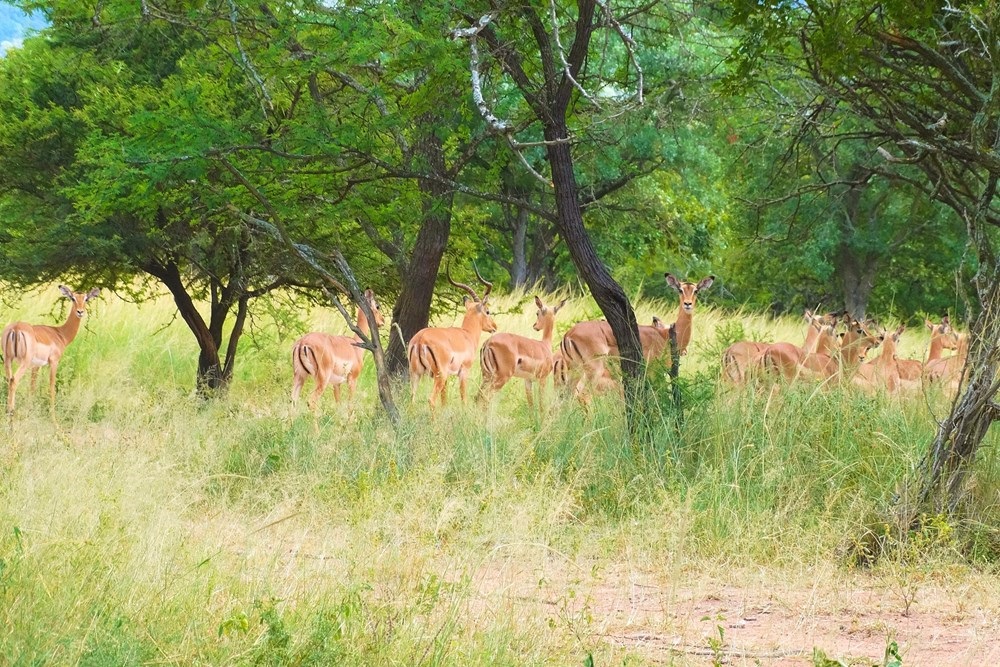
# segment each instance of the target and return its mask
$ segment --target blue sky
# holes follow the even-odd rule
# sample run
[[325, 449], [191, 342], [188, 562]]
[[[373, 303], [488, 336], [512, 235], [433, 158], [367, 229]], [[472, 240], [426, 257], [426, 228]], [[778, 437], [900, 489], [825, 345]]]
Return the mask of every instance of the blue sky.
[[19, 46], [24, 37], [30, 30], [44, 27], [44, 19], [41, 14], [27, 15], [20, 10], [1, 0], [0, 1], [0, 55], [10, 48]]

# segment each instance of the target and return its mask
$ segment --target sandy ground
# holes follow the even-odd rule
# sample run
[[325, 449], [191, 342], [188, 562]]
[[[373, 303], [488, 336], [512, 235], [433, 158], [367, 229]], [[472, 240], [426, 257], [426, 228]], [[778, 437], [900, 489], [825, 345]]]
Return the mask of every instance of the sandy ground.
[[716, 656], [727, 665], [812, 666], [814, 647], [849, 665], [881, 665], [888, 640], [896, 640], [905, 667], [938, 667], [1000, 664], [1000, 645], [997, 641], [1000, 613], [996, 579], [967, 571], [925, 581], [913, 576], [832, 570], [775, 575], [764, 570], [715, 574], [655, 573], [625, 569], [589, 573], [572, 564], [555, 563], [528, 571], [510, 562], [486, 564], [474, 579], [483, 608], [518, 614], [544, 615], [557, 624], [568, 624], [586, 642], [604, 641], [654, 663], [678, 665], [709, 665]]

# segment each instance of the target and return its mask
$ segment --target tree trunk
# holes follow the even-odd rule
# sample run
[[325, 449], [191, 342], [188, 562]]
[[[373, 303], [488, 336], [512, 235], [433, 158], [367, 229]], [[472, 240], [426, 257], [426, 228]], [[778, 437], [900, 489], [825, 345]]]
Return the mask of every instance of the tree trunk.
[[526, 288], [528, 277], [527, 245], [528, 211], [518, 207], [516, 216], [513, 221], [511, 279], [513, 288]]
[[835, 264], [841, 286], [845, 308], [856, 319], [861, 320], [865, 318], [867, 309], [874, 286], [878, 267], [878, 259], [870, 254], [859, 255], [845, 243], [838, 251]]
[[198, 368], [196, 378], [196, 387], [200, 393], [208, 393], [226, 389], [231, 376], [231, 368], [228, 374], [221, 362], [219, 352], [221, 341], [213, 336], [212, 329], [205, 321], [185, 288], [178, 266], [171, 261], [164, 266], [146, 270], [159, 279], [171, 293], [182, 318], [194, 335], [199, 347]]
[[617, 341], [620, 355], [625, 397], [626, 416], [631, 431], [635, 433], [640, 425], [637, 420], [637, 403], [646, 401], [642, 390], [645, 367], [634, 310], [620, 285], [615, 281], [597, 255], [583, 221], [582, 210], [579, 204], [579, 191], [575, 176], [566, 123], [546, 125], [545, 135], [559, 222], [560, 231], [576, 267], [608, 322]]
[[962, 497], [968, 470], [992, 422], [1000, 417], [1000, 408], [994, 400], [998, 390], [997, 374], [1000, 369], [1000, 267], [995, 267], [985, 294], [981, 292], [981, 310], [970, 331], [969, 350], [964, 372], [965, 382], [961, 387], [948, 417], [940, 423], [934, 442], [924, 460], [922, 482], [915, 507], [904, 509], [909, 519], [906, 525], [911, 525], [920, 512], [931, 508], [938, 513], [953, 513]]
[[[401, 291], [393, 310], [388, 346], [385, 355], [387, 372], [393, 376], [405, 376], [408, 371], [406, 344], [415, 333], [428, 326], [432, 298], [441, 260], [446, 249], [450, 232], [453, 192], [438, 181], [420, 179], [417, 184], [423, 196], [422, 223], [402, 280]], [[428, 133], [417, 148], [429, 163], [431, 173], [441, 174], [445, 172], [444, 157], [441, 142], [433, 133]]]

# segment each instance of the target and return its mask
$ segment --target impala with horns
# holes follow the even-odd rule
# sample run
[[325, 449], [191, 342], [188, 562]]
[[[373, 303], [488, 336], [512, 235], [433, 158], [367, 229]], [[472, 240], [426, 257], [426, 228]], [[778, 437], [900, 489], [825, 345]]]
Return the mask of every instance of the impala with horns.
[[842, 313], [828, 313], [824, 315], [816, 315], [808, 309], [803, 313], [807, 323], [806, 337], [802, 346], [795, 346], [790, 343], [767, 343], [751, 341], [738, 341], [725, 350], [722, 361], [723, 378], [737, 384], [742, 384], [756, 371], [763, 370], [765, 353], [773, 345], [781, 345], [799, 349], [802, 357], [816, 352], [822, 325], [835, 325]]
[[412, 399], [415, 400], [418, 383], [423, 375], [431, 375], [434, 383], [430, 399], [432, 409], [438, 396], [442, 407], [446, 401], [446, 383], [450, 376], [458, 374], [461, 398], [466, 401], [468, 373], [476, 356], [482, 331], [492, 333], [496, 331], [496, 325], [490, 313], [487, 300], [493, 286], [480, 275], [478, 268], [474, 267], [477, 278], [487, 288], [480, 299], [472, 287], [455, 281], [450, 277], [450, 271], [446, 270], [449, 283], [467, 293], [464, 318], [461, 327], [434, 328], [430, 327], [418, 331], [408, 343], [408, 356]]
[[[14, 414], [16, 387], [27, 370], [31, 369], [30, 388], [34, 390], [39, 368], [49, 365], [50, 412], [55, 419], [56, 373], [62, 356], [66, 348], [77, 336], [82, 319], [85, 315], [88, 302], [99, 295], [99, 289], [95, 288], [86, 293], [78, 293], [65, 286], [59, 286], [60, 292], [73, 303], [65, 323], [60, 326], [34, 325], [23, 322], [12, 322], [3, 330], [1, 337], [5, 371], [8, 383], [8, 397], [7, 406], [8, 414]], [[19, 368], [14, 370], [15, 363]]]
[[[320, 332], [310, 332], [296, 341], [292, 349], [293, 382], [292, 393], [292, 404], [297, 403], [307, 377], [314, 377], [315, 388], [309, 399], [309, 407], [316, 413], [320, 399], [328, 384], [333, 386], [335, 399], [339, 404], [341, 397], [341, 384], [348, 383], [349, 398], [353, 398], [364, 361], [364, 351], [358, 344], [364, 342], [361, 336], [332, 335]], [[378, 327], [384, 325], [384, 319], [372, 290], [368, 289], [363, 293]], [[371, 328], [362, 308], [358, 307], [357, 329], [366, 338], [371, 335]]]
[[541, 339], [537, 340], [510, 333], [497, 333], [489, 338], [480, 351], [482, 374], [481, 397], [500, 390], [511, 378], [518, 377], [524, 379], [528, 405], [533, 407], [533, 384], [538, 381], [540, 397], [544, 387], [544, 382], [555, 367], [552, 349], [552, 337], [556, 314], [567, 303], [565, 298], [556, 307], [547, 307], [537, 295], [534, 300], [537, 308], [536, 321], [532, 328], [541, 333]]

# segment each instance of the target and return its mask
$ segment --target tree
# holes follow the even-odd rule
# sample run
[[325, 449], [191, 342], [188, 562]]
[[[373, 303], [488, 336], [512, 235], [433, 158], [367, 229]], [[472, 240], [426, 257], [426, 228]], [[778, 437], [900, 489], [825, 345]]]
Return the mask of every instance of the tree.
[[924, 510], [955, 512], [963, 495], [968, 470], [991, 423], [1000, 416], [1000, 406], [995, 401], [1000, 363], [1000, 263], [994, 250], [1000, 213], [996, 196], [1000, 167], [1000, 63], [993, 47], [999, 38], [1000, 8], [980, 3], [890, 2], [877, 5], [848, 1], [831, 6], [791, 3], [763, 9], [755, 3], [733, 2], [735, 22], [746, 30], [741, 56], [743, 72], [749, 72], [774, 53], [797, 53], [797, 60], [826, 99], [863, 119], [870, 128], [870, 138], [881, 140], [877, 151], [884, 161], [873, 168], [891, 178], [901, 180], [951, 208], [964, 221], [979, 264], [973, 282], [979, 308], [970, 328], [971, 341], [962, 390], [931, 444], [912, 495], [900, 507], [903, 528], [910, 528]]
[[[131, 290], [138, 275], [167, 288], [200, 347], [196, 382], [200, 390], [223, 390], [230, 381], [251, 300], [300, 278], [286, 271], [282, 256], [268, 239], [256, 234], [228, 211], [235, 198], [232, 179], [205, 156], [215, 144], [243, 143], [266, 132], [254, 107], [243, 104], [247, 96], [242, 77], [235, 77], [218, 59], [207, 57], [208, 41], [190, 32], [163, 33], [123, 3], [108, 3], [91, 15], [72, 3], [47, 3], [52, 26], [0, 61], [2, 173], [0, 177], [0, 207], [8, 223], [3, 232], [5, 252], [0, 270], [6, 279], [25, 286], [66, 274], [80, 274], [99, 284]], [[195, 302], [203, 298], [209, 301], [209, 318], [203, 317]]]
[[[635, 89], [634, 100], [641, 104], [644, 92], [643, 73], [636, 57], [636, 42], [608, 6], [593, 0], [579, 0], [572, 8], [558, 7], [554, 1], [546, 11], [516, 3], [496, 3], [490, 7], [469, 6], [464, 15], [471, 27], [455, 30], [454, 35], [469, 42], [472, 95], [481, 114], [496, 134], [504, 137], [526, 170], [551, 187], [557, 215], [555, 222], [578, 271], [609, 322], [619, 346], [626, 397], [626, 414], [634, 430], [637, 402], [645, 399], [640, 394], [644, 366], [635, 315], [628, 298], [598, 256], [583, 220], [586, 192], [578, 180], [572, 144], [578, 139], [569, 130], [583, 119], [576, 109], [579, 104], [601, 105], [594, 95], [612, 85], [620, 90]], [[520, 112], [522, 116], [512, 121], [498, 118], [488, 102], [484, 88], [485, 68], [480, 55], [480, 44], [484, 45], [490, 62], [498, 71], [495, 81], [488, 81], [496, 91], [511, 85], [520, 98], [508, 101], [512, 113]], [[614, 49], [611, 59], [602, 59], [600, 53], [592, 53], [592, 37], [600, 29], [612, 30], [620, 39], [621, 49]], [[537, 147], [543, 148], [550, 178], [537, 173], [522, 151]], [[534, 127], [541, 138], [530, 142], [514, 138], [518, 131], [523, 132]], [[634, 18], [643, 16], [647, 9], [639, 7], [632, 12], [621, 8], [623, 14]], [[616, 189], [633, 179], [627, 178], [611, 187]]]

